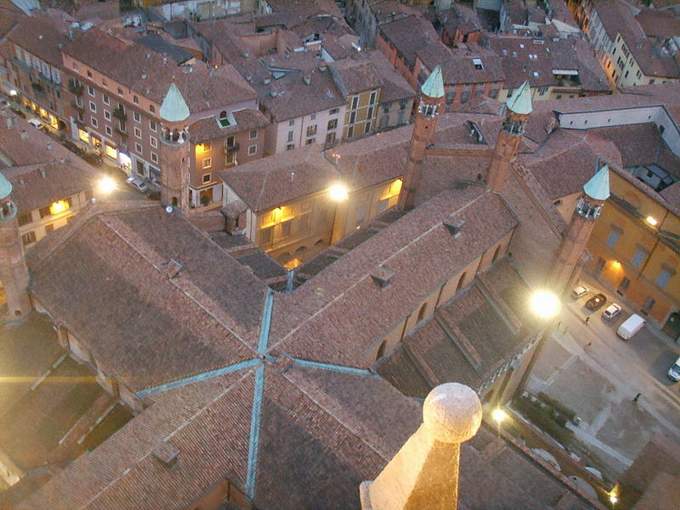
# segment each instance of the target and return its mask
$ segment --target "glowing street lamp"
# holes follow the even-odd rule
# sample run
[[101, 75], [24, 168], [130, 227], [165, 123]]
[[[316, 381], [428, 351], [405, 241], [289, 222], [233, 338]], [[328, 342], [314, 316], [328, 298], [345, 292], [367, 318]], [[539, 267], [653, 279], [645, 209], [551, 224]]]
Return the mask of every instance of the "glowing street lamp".
[[650, 215], [651, 216], [647, 216], [645, 220], [650, 226], [654, 227], [658, 224], [658, 220], [652, 216]]
[[620, 499], [619, 495], [620, 489], [620, 487], [618, 483], [616, 483], [610, 492], [607, 493], [609, 501], [611, 504], [612, 508], [618, 503]]
[[349, 189], [345, 184], [338, 182], [331, 185], [328, 190], [330, 199], [335, 202], [339, 203], [347, 200], [349, 195]]
[[491, 415], [493, 420], [497, 423], [497, 428], [498, 438], [500, 438], [500, 431], [502, 423], [507, 420], [509, 416], [507, 412], [501, 408], [497, 408], [493, 410]]
[[560, 312], [561, 304], [558, 296], [552, 291], [544, 289], [540, 289], [533, 292], [530, 299], [530, 307], [532, 312], [542, 319], [550, 319], [555, 317]]
[[105, 195], [109, 195], [117, 189], [117, 183], [112, 177], [108, 176], [103, 176], [105, 177], [100, 178], [97, 184], [97, 189], [101, 194]]

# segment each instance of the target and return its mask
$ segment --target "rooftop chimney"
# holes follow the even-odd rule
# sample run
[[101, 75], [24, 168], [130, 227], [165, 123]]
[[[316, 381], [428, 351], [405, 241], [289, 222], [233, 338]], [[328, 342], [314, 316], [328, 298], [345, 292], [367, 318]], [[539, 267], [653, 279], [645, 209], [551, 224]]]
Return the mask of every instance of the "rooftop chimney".
[[362, 510], [456, 510], [458, 503], [458, 488], [460, 445], [474, 436], [480, 427], [482, 416], [481, 403], [476, 393], [469, 387], [456, 383], [446, 383], [433, 389], [425, 400], [423, 408], [423, 422], [416, 432], [412, 435], [374, 481], [363, 482], [360, 487]]

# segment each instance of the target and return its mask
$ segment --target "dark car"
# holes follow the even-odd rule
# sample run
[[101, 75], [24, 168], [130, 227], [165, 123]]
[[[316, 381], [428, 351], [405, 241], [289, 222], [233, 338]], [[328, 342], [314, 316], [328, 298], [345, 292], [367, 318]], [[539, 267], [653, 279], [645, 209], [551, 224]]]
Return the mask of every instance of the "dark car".
[[588, 310], [594, 311], [599, 309], [606, 303], [607, 299], [605, 295], [600, 292], [592, 297], [587, 301], [585, 305]]

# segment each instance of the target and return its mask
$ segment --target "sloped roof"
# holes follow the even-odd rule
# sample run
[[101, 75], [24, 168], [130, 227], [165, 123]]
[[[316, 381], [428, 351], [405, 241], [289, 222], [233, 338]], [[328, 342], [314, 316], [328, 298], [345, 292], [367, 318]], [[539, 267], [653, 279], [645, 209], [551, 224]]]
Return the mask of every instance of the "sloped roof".
[[190, 113], [189, 109], [181, 93], [175, 84], [171, 83], [160, 107], [160, 115], [162, 119], [171, 122], [180, 122], [185, 120], [189, 117]]
[[583, 187], [584, 192], [590, 197], [594, 199], [603, 201], [609, 198], [610, 194], [609, 175], [609, 169], [607, 164], [602, 167], [596, 173]]
[[437, 65], [428, 77], [421, 87], [421, 93], [425, 96], [433, 98], [440, 98], [444, 96], [444, 89], [441, 66]]
[[527, 115], [533, 111], [530, 86], [528, 81], [525, 81], [519, 88], [506, 102], [507, 107], [513, 112], [518, 114]]

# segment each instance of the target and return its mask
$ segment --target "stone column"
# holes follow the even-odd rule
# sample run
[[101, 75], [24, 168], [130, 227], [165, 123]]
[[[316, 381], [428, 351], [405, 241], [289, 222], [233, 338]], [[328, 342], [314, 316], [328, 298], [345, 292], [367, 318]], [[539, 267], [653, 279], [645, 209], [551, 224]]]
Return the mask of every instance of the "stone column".
[[482, 416], [482, 406], [477, 394], [469, 387], [456, 383], [446, 383], [433, 389], [426, 399], [423, 408], [423, 423], [373, 482], [363, 482], [360, 487], [362, 510], [456, 510], [458, 503], [458, 492], [460, 445], [474, 436], [480, 427]]

